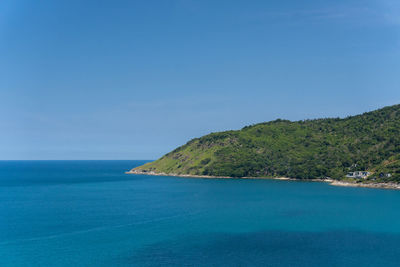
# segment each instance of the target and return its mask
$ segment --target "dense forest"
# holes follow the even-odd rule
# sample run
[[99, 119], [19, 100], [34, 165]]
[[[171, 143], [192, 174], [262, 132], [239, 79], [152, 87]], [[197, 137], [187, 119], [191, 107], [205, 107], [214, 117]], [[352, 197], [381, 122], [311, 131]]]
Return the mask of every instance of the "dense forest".
[[157, 160], [137, 168], [142, 171], [151, 171], [175, 174], [183, 174], [240, 177], [289, 177], [303, 179], [328, 178], [341, 179], [345, 177], [346, 173], [353, 171], [368, 171], [372, 173], [367, 179], [383, 181], [400, 181], [400, 105], [395, 105], [359, 115], [345, 118], [333, 118], [297, 121], [279, 120], [247, 126], [240, 130], [214, 133], [192, 140]]

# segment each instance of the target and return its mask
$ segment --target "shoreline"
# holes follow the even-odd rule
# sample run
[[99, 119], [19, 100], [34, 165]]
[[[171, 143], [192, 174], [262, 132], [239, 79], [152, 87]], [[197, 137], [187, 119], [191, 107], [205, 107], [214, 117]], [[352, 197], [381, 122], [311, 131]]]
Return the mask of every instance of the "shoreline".
[[387, 189], [400, 190], [400, 184], [392, 183], [356, 183], [346, 182], [334, 180], [329, 184], [333, 186], [352, 187], [359, 187], [370, 188]]
[[151, 171], [150, 172], [146, 172], [135, 170], [131, 170], [124, 173], [129, 174], [137, 174], [155, 176], [169, 176], [187, 178], [192, 178], [215, 179], [246, 179], [269, 180], [294, 181], [319, 182], [323, 182], [328, 183], [333, 186], [352, 187], [376, 188], [381, 189], [389, 189], [400, 190], [400, 184], [392, 183], [357, 183], [347, 182], [330, 179], [309, 179], [309, 180], [293, 178], [283, 177], [236, 177], [220, 176], [198, 175], [177, 174], [171, 173], [159, 173]]

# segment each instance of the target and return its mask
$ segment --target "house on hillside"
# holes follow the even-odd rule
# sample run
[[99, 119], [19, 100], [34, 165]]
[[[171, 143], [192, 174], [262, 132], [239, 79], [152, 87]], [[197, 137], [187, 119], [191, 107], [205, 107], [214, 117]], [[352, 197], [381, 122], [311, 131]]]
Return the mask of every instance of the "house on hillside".
[[390, 178], [392, 176], [391, 173], [385, 173], [381, 172], [379, 175], [379, 178]]
[[357, 171], [353, 172], [349, 172], [346, 176], [346, 177], [350, 178], [354, 178], [361, 179], [359, 178], [366, 179], [370, 174], [370, 172], [364, 171]]

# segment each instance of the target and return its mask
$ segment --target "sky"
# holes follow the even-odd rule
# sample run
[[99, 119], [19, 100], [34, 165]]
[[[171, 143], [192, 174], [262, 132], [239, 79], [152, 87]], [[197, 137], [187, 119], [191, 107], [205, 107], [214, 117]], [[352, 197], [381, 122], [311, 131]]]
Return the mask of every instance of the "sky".
[[194, 138], [212, 132], [242, 128], [247, 125], [279, 118], [294, 120], [354, 115], [386, 106], [400, 103], [400, 0], [340, 0], [332, 1], [310, 0], [249, 1], [183, 0], [104, 1], [72, 0], [59, 1], [3, 0], [0, 4], [0, 160], [94, 159], [155, 159]]

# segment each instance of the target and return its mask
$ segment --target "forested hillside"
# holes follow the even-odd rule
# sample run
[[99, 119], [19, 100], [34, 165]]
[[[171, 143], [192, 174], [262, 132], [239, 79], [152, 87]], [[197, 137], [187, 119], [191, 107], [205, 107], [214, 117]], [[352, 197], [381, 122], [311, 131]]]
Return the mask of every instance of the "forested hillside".
[[[179, 174], [242, 177], [288, 177], [306, 179], [330, 177], [334, 179], [341, 179], [350, 171], [367, 170], [371, 172], [369, 179], [392, 180], [400, 180], [400, 105], [395, 105], [359, 115], [348, 117], [343, 119], [335, 118], [298, 121], [279, 120], [247, 126], [240, 130], [214, 133], [192, 140], [157, 160], [137, 168], [135, 170]], [[390, 177], [383, 177], [382, 173], [390, 173]]]

